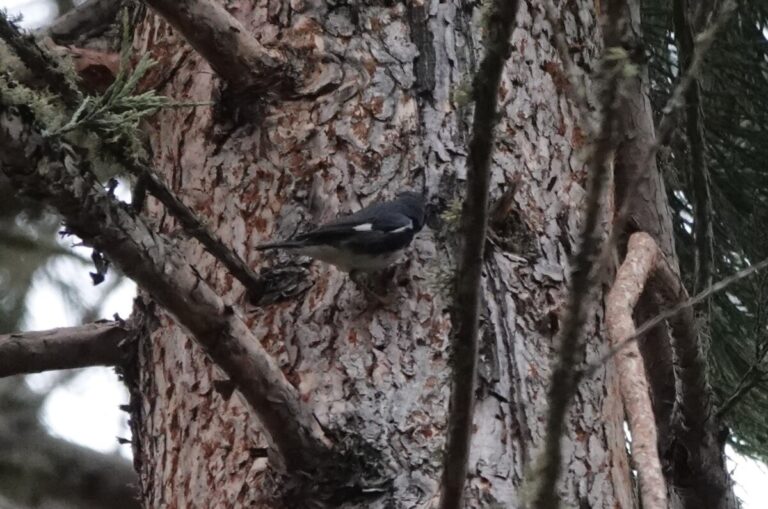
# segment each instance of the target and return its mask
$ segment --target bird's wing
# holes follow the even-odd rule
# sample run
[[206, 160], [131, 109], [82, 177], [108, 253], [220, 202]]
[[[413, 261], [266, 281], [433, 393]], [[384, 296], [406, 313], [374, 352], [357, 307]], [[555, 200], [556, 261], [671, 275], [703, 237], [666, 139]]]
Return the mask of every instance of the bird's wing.
[[309, 232], [297, 236], [295, 240], [308, 244], [342, 244], [354, 237], [359, 243], [367, 240], [374, 241], [378, 238], [393, 235], [405, 234], [408, 238], [412, 237], [414, 226], [412, 220], [403, 214], [394, 214], [378, 215], [376, 210], [366, 209], [357, 213], [319, 227]]

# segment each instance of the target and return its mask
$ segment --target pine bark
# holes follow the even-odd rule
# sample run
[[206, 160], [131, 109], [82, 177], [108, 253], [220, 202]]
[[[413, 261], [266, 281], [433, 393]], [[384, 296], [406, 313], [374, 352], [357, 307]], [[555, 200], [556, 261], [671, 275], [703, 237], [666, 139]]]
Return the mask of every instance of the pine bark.
[[[323, 83], [291, 98], [238, 98], [237, 115], [222, 107], [164, 110], [150, 124], [154, 167], [190, 206], [255, 269], [296, 260], [284, 255], [267, 256], [252, 247], [392, 195], [402, 188], [427, 188], [434, 204], [446, 208], [462, 197], [471, 106], [459, 100], [461, 88], [470, 81], [482, 48], [482, 9], [464, 1], [339, 3], [314, 1], [244, 0], [227, 2], [227, 9], [268, 48], [288, 46], [291, 55], [312, 61], [298, 81]], [[522, 478], [541, 445], [553, 341], [559, 325], [585, 188], [584, 132], [566, 95], [564, 75], [542, 11], [536, 2], [522, 2], [499, 95], [500, 118], [492, 165], [491, 202], [507, 204], [493, 216], [484, 269], [478, 396], [466, 494], [467, 507], [518, 507], [524, 504]], [[444, 283], [456, 265], [457, 226], [442, 218], [418, 235], [392, 286], [393, 303], [371, 305], [346, 274], [320, 264], [311, 265], [312, 288], [287, 302], [249, 309], [244, 290], [195, 240], [178, 239], [188, 261], [226, 302], [245, 309], [245, 321], [313, 410], [322, 427], [357, 444], [362, 464], [375, 461], [386, 478], [378, 497], [344, 501], [344, 507], [426, 508], [437, 501], [449, 393], [450, 352], [448, 348], [450, 294]], [[264, 450], [268, 446], [257, 419], [236, 394], [228, 393], [223, 375], [167, 313], [148, 305], [138, 309], [148, 326], [140, 345], [134, 392], [134, 442], [144, 507], [282, 507]], [[560, 496], [566, 507], [634, 507], [634, 497], [624, 442], [623, 413], [616, 375], [610, 365], [581, 385], [567, 421]], [[163, 94], [183, 100], [226, 102], [216, 75], [166, 22], [149, 11], [135, 32], [135, 48], [158, 59], [151, 85], [160, 85]], [[580, 0], [563, 5], [568, 39], [578, 66], [593, 67], [601, 45], [592, 2]], [[604, 344], [602, 311], [596, 310], [588, 323], [585, 362], [597, 359]], [[178, 225], [151, 199], [146, 213], [164, 233], [174, 232]]]

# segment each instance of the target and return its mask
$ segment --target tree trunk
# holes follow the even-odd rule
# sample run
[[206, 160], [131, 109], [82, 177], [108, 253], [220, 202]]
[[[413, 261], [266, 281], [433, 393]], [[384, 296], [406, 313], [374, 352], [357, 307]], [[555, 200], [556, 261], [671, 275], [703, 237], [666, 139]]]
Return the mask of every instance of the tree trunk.
[[[296, 58], [323, 57], [321, 66], [304, 79], [323, 85], [290, 99], [235, 100], [236, 116], [212, 71], [163, 20], [149, 12], [135, 32], [135, 47], [159, 60], [150, 84], [177, 100], [216, 101], [218, 106], [164, 110], [150, 125], [155, 166], [185, 202], [197, 211], [254, 269], [291, 260], [287, 255], [267, 255], [252, 248], [392, 195], [402, 188], [427, 189], [434, 205], [449, 208], [461, 197], [471, 106], [460, 100], [482, 49], [482, 9], [467, 1], [347, 2], [239, 0], [226, 6], [265, 46], [288, 45]], [[508, 206], [497, 207], [485, 264], [479, 389], [466, 495], [466, 507], [519, 507], [524, 502], [522, 480], [542, 441], [553, 339], [558, 331], [585, 186], [584, 133], [573, 105], [566, 99], [566, 81], [538, 2], [522, 2], [500, 94], [500, 120], [493, 161], [492, 200]], [[226, 301], [245, 310], [247, 322], [313, 410], [323, 428], [356, 444], [362, 465], [378, 460], [387, 478], [376, 495], [362, 500], [350, 494], [343, 507], [428, 507], [437, 500], [446, 425], [450, 362], [447, 278], [453, 274], [456, 227], [445, 215], [418, 236], [390, 289], [391, 304], [371, 303], [346, 274], [316, 262], [311, 268], [312, 289], [292, 300], [256, 309], [248, 308], [243, 288], [194, 241], [181, 239], [189, 262]], [[140, 343], [133, 392], [135, 453], [144, 507], [284, 507], [263, 449], [268, 445], [257, 420], [202, 351], [170, 317], [143, 298], [138, 310], [148, 328]], [[582, 384], [568, 418], [560, 493], [564, 507], [635, 507], [635, 499], [625, 446], [622, 406], [615, 372], [610, 364]], [[579, 67], [594, 68], [601, 41], [592, 1], [578, 0], [563, 6], [568, 39]], [[597, 359], [604, 344], [601, 310], [595, 310], [587, 328], [586, 362]], [[178, 228], [152, 199], [147, 211], [165, 233]]]

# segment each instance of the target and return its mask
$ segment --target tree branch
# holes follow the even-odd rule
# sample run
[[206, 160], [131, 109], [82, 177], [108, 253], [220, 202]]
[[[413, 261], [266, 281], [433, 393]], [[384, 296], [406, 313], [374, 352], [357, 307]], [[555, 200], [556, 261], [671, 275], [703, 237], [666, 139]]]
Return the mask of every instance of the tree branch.
[[46, 34], [59, 44], [67, 44], [75, 42], [79, 37], [94, 35], [107, 29], [114, 20], [122, 2], [118, 0], [87, 0], [82, 4], [60, 16], [49, 25], [41, 30], [42, 34]]
[[[667, 310], [646, 322], [632, 334], [612, 348], [602, 359], [600, 363], [626, 348], [650, 329], [668, 319], [672, 332], [672, 343], [675, 359], [676, 398], [671, 427], [672, 437], [661, 451], [670, 485], [684, 507], [693, 509], [735, 507], [729, 476], [725, 467], [721, 431], [713, 406], [712, 394], [708, 379], [706, 361], [698, 339], [695, 319], [691, 307], [736, 281], [768, 266], [768, 260], [764, 260], [719, 282], [692, 298], [688, 298], [687, 293], [678, 275], [669, 265], [663, 254], [654, 243], [657, 253], [652, 275], [647, 284], [649, 290]], [[589, 366], [582, 374], [589, 374], [595, 371], [597, 363]]]
[[[676, 112], [684, 105], [684, 98], [691, 84], [700, 71], [706, 54], [714, 41], [717, 34], [726, 25], [736, 8], [735, 0], [724, 0], [720, 5], [718, 12], [713, 15], [711, 24], [694, 38], [693, 55], [689, 66], [679, 80], [662, 111], [663, 116], [655, 132], [655, 140], [633, 158], [640, 161], [640, 168], [648, 168], [653, 164], [660, 148], [667, 144], [675, 126]], [[634, 200], [625, 199], [620, 202], [620, 209], [615, 215], [613, 227], [609, 240], [604, 246], [601, 256], [601, 265], [605, 265], [612, 257], [620, 237], [624, 235]], [[626, 183], [622, 187], [626, 189], [637, 189], [644, 172], [638, 171], [633, 173]], [[620, 2], [626, 4], [625, 0]]]
[[685, 95], [698, 75], [704, 62], [704, 57], [715, 40], [717, 33], [724, 28], [737, 6], [735, 0], [723, 0], [717, 12], [713, 14], [712, 21], [708, 27], [696, 35], [693, 41], [692, 56], [684, 74], [682, 74], [680, 79], [663, 110], [663, 116], [657, 129], [657, 145], [652, 152], [653, 158], [660, 147], [667, 144], [674, 129], [676, 113], [685, 105]]
[[163, 306], [187, 329], [213, 360], [229, 377], [255, 411], [276, 449], [275, 464], [290, 471], [311, 471], [329, 457], [329, 448], [310, 410], [234, 309], [223, 301], [185, 260], [184, 254], [164, 236], [155, 232], [127, 205], [117, 202], [110, 197], [87, 167], [80, 162], [74, 150], [52, 136], [43, 137], [39, 121], [24, 104], [8, 106], [8, 98], [0, 96], [0, 161], [2, 169], [17, 189], [25, 195], [48, 202], [65, 218], [69, 230], [80, 237], [84, 243], [106, 253], [110, 259]]
[[44, 331], [20, 332], [0, 336], [0, 377], [61, 369], [70, 369], [101, 365], [110, 366], [121, 363], [120, 342], [127, 336], [128, 330], [119, 322], [90, 323], [79, 327], [60, 328]]
[[83, 256], [74, 251], [51, 240], [36, 238], [30, 236], [13, 230], [0, 227], [0, 243], [5, 248], [25, 252], [39, 252], [46, 253], [57, 256], [65, 256], [82, 263], [87, 264], [93, 263], [89, 258]]
[[74, 81], [73, 75], [65, 72], [59, 60], [53, 56], [50, 52], [38, 45], [33, 37], [20, 31], [17, 26], [8, 19], [5, 13], [0, 12], [0, 36], [32, 73], [36, 77], [55, 94], [59, 95], [66, 106], [73, 110], [79, 106], [84, 97]]
[[[250, 299], [255, 305], [270, 302], [268, 283], [254, 272], [241, 258], [207, 227], [204, 221], [176, 195], [154, 171], [150, 166], [141, 160], [137, 154], [131, 153], [128, 144], [119, 141], [111, 142], [95, 132], [96, 139], [101, 139], [107, 152], [130, 173], [137, 177], [150, 193], [157, 198], [178, 221], [187, 234], [201, 242], [212, 255], [223, 264], [236, 279], [248, 290]], [[65, 105], [70, 111], [74, 111], [79, 107], [82, 97], [70, 76], [63, 72], [51, 55], [37, 45], [33, 39], [23, 36], [16, 27], [0, 12], [0, 37], [13, 47], [19, 57], [30, 69], [46, 81], [53, 91], [60, 95]]]
[[[643, 359], [636, 343], [632, 343], [616, 356], [616, 368], [632, 437], [632, 459], [639, 474], [642, 508], [647, 509], [666, 509], [667, 505], [665, 482], [657, 449], [657, 431]], [[660, 252], [651, 237], [644, 233], [635, 233], [629, 240], [627, 256], [619, 269], [613, 285], [606, 298], [606, 328], [612, 344], [618, 344], [635, 333], [633, 311]]]
[[491, 154], [493, 147], [499, 86], [503, 69], [510, 52], [510, 38], [518, 7], [517, 0], [497, 0], [491, 5], [487, 25], [486, 51], [473, 82], [473, 93], [475, 101], [472, 138], [469, 144], [466, 197], [464, 203], [461, 221], [463, 247], [455, 278], [455, 299], [451, 318], [454, 332], [452, 339], [452, 389], [449, 408], [448, 429], [441, 484], [440, 509], [457, 509], [462, 507], [462, 495], [467, 471], [473, 424], [477, 364], [479, 312], [484, 249], [488, 218], [488, 201]]
[[[719, 423], [714, 417], [712, 393], [708, 378], [706, 360], [699, 340], [695, 317], [691, 307], [687, 306], [670, 318], [668, 322], [672, 330], [672, 344], [674, 355], [674, 368], [676, 383], [676, 398], [672, 421], [673, 438], [661, 452], [667, 464], [669, 482], [685, 508], [692, 509], [720, 508], [729, 506], [728, 500], [733, 497], [728, 471], [725, 467], [725, 459]], [[663, 257], [659, 257], [650, 286], [650, 291], [659, 296], [663, 306], [669, 307], [689, 300], [688, 295], [677, 273], [673, 271]]]
[[[72, 503], [72, 507], [95, 509], [138, 509], [140, 505], [137, 499], [139, 494], [136, 486], [138, 479], [130, 463], [117, 455], [107, 455], [51, 436], [37, 428], [21, 431], [18, 427], [4, 426], [0, 423], [0, 448], [4, 452], [0, 457], [0, 467], [4, 474], [2, 479], [18, 492], [20, 498], [28, 497], [35, 506], [43, 499], [49, 501], [66, 501]], [[31, 485], [33, 489], [24, 489]]]
[[279, 95], [287, 95], [295, 90], [297, 77], [289, 59], [278, 51], [264, 47], [238, 20], [228, 13], [221, 4], [210, 0], [143, 0], [184, 36], [189, 43], [209, 64], [213, 70], [237, 92], [247, 92], [256, 93], [275, 92]]

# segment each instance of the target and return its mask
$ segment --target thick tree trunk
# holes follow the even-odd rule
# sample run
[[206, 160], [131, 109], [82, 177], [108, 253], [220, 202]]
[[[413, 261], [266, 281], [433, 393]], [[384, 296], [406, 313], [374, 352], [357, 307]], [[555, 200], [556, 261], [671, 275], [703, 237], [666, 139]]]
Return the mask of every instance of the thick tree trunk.
[[[286, 100], [241, 100], [238, 126], [220, 108], [168, 109], [156, 117], [151, 137], [155, 164], [170, 186], [255, 268], [290, 259], [254, 251], [254, 246], [394, 194], [402, 188], [428, 189], [433, 202], [448, 205], [461, 196], [470, 108], [459, 99], [481, 50], [482, 9], [464, 1], [339, 3], [316, 1], [229, 1], [226, 8], [268, 48], [288, 44], [296, 58], [324, 57], [318, 71], [327, 82], [317, 92]], [[584, 135], [565, 93], [565, 79], [538, 2], [522, 2], [512, 40], [514, 49], [502, 80], [498, 133], [493, 166], [492, 199], [512, 192], [511, 206], [494, 216], [494, 241], [486, 252], [479, 392], [467, 489], [467, 507], [519, 507], [523, 502], [522, 478], [541, 444], [553, 339], [558, 329], [585, 184]], [[320, 425], [358, 445], [361, 465], [378, 460], [387, 478], [378, 497], [347, 503], [345, 507], [427, 507], [437, 499], [448, 399], [450, 362], [447, 278], [454, 267], [455, 227], [450, 221], [437, 221], [417, 238], [392, 290], [392, 304], [369, 303], [346, 274], [317, 263], [311, 269], [312, 289], [291, 301], [247, 311], [246, 321], [313, 409]], [[135, 449], [145, 507], [280, 507], [264, 450], [267, 445], [256, 418], [237, 396], [227, 393], [223, 375], [168, 315], [147, 305], [140, 310], [152, 325], [140, 345], [134, 409]], [[635, 500], [625, 448], [622, 407], [615, 373], [610, 365], [581, 385], [567, 423], [560, 497], [566, 507], [633, 508]], [[210, 69], [164, 21], [149, 13], [136, 32], [135, 46], [158, 59], [153, 84], [163, 84], [163, 93], [181, 100], [219, 100], [219, 83]], [[593, 3], [581, 0], [564, 5], [568, 38], [579, 66], [594, 66], [600, 40]], [[194, 241], [183, 240], [188, 260], [229, 303], [245, 306], [244, 289]], [[585, 361], [595, 360], [604, 344], [601, 311], [595, 311], [589, 325]], [[153, 201], [147, 212], [168, 233], [177, 227]]]

